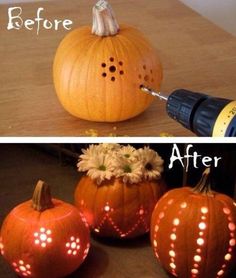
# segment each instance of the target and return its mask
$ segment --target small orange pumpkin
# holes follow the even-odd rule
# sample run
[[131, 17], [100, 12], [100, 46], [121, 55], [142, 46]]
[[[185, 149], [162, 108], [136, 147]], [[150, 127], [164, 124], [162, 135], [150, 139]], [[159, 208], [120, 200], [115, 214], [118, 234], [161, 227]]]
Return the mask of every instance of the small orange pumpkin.
[[51, 199], [50, 190], [48, 186], [43, 182], [39, 181], [36, 186], [32, 200], [23, 203], [14, 208], [5, 219], [1, 231], [1, 240], [0, 245], [1, 253], [19, 276], [23, 277], [46, 278], [57, 278], [66, 276], [78, 268], [88, 254], [89, 248], [89, 231], [86, 220], [81, 216], [75, 207], [62, 201], [55, 199]]
[[75, 204], [84, 215], [94, 232], [101, 236], [107, 237], [126, 238], [132, 238], [143, 234], [149, 231], [151, 215], [156, 201], [162, 196], [165, 191], [165, 186], [163, 180], [151, 181], [143, 181], [135, 184], [125, 183], [119, 178], [114, 178], [104, 181], [99, 185], [88, 176], [83, 176], [79, 182], [75, 192]]
[[125, 120], [133, 117], [144, 111], [153, 101], [153, 97], [140, 91], [141, 83], [158, 90], [162, 79], [162, 67], [155, 50], [143, 35], [135, 28], [125, 25], [119, 27], [111, 7], [106, 0], [100, 0], [93, 9], [93, 27], [87, 26], [79, 28], [69, 33], [63, 40], [58, 47], [54, 61], [53, 71], [55, 88], [59, 99], [64, 108], [74, 116], [87, 120], [102, 122], [113, 122]]
[[151, 219], [151, 241], [156, 256], [165, 269], [176, 277], [185, 278], [216, 278], [225, 277], [235, 264], [236, 254], [236, 205], [232, 199], [226, 195], [215, 192], [211, 190], [208, 180], [210, 170], [208, 168], [204, 173], [202, 179], [194, 189], [187, 187], [172, 190], [165, 194], [159, 201], [156, 206]]

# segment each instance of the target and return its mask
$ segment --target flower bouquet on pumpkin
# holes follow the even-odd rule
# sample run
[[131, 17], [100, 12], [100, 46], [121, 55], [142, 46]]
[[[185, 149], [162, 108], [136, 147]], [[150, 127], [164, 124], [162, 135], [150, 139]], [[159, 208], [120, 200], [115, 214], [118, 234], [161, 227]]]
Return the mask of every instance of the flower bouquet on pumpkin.
[[86, 172], [86, 175], [81, 178], [77, 186], [75, 193], [75, 204], [84, 215], [89, 223], [92, 230], [100, 236], [124, 238], [132, 238], [143, 234], [149, 231], [151, 214], [157, 201], [164, 193], [166, 188], [161, 175], [163, 171], [163, 159], [159, 156], [157, 152], [147, 147], [137, 149], [129, 145], [125, 146], [118, 144], [100, 144], [96, 145], [90, 145], [87, 149], [83, 149], [77, 165], [80, 172]]

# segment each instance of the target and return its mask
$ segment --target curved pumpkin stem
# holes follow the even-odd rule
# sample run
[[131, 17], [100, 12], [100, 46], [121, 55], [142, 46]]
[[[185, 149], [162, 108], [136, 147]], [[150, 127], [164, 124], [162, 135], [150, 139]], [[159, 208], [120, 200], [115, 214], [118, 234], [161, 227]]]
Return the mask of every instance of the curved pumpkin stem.
[[213, 191], [211, 190], [210, 179], [210, 168], [206, 168], [202, 175], [201, 179], [197, 185], [193, 188], [193, 192], [198, 193], [206, 194], [209, 195], [213, 195]]
[[109, 3], [105, 0], [99, 0], [95, 6], [93, 8], [93, 21], [92, 34], [95, 34], [102, 37], [105, 36], [111, 36], [116, 35], [119, 31], [119, 26], [117, 22], [113, 11], [112, 8]]
[[33, 194], [32, 203], [32, 207], [36, 210], [40, 212], [41, 212], [54, 206], [52, 200], [50, 189], [50, 187], [44, 182], [40, 180], [39, 180], [36, 186]]

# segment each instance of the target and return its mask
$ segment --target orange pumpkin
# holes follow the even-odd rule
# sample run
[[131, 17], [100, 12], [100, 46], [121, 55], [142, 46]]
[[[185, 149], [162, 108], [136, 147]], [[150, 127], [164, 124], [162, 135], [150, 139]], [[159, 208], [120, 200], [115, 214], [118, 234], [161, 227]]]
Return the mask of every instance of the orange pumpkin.
[[88, 254], [89, 248], [89, 231], [86, 220], [81, 216], [75, 207], [62, 201], [55, 199], [51, 199], [49, 187], [44, 183], [39, 181], [34, 192], [33, 199], [23, 203], [14, 208], [7, 217], [4, 222], [1, 231], [1, 253], [19, 276], [23, 277], [46, 278], [57, 278], [66, 276], [78, 268]]
[[172, 190], [165, 194], [157, 204], [153, 213], [151, 221], [151, 241], [156, 256], [165, 269], [176, 277], [187, 278], [216, 278], [225, 277], [235, 264], [236, 256], [236, 209], [234, 201], [229, 196], [212, 191], [208, 182], [209, 172], [208, 168], [204, 173], [201, 181], [194, 189], [187, 187]]
[[135, 184], [123, 183], [122, 179], [116, 178], [104, 181], [99, 185], [88, 176], [83, 176], [79, 182], [75, 192], [75, 204], [84, 215], [91, 227], [92, 231], [101, 236], [107, 237], [126, 238], [132, 238], [143, 234], [149, 231], [151, 215], [156, 201], [162, 196], [165, 191], [165, 186], [162, 180], [154, 181], [145, 181]]
[[132, 27], [125, 25], [118, 26], [116, 19], [110, 5], [105, 0], [100, 0], [93, 9], [93, 27], [87, 26], [79, 28], [69, 33], [60, 44], [56, 53], [53, 70], [55, 87], [59, 100], [65, 109], [70, 113], [75, 116], [86, 120], [104, 122], [113, 122], [125, 120], [133, 117], [144, 111], [153, 101], [153, 97], [140, 91], [140, 85], [144, 84], [159, 90], [162, 77], [162, 69], [161, 64], [155, 50], [140, 31]]

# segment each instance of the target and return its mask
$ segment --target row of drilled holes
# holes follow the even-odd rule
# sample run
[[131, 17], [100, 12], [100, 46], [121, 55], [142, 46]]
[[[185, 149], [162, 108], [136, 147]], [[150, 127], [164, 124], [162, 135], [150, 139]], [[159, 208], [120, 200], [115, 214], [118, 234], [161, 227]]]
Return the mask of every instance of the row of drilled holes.
[[[109, 67], [109, 71], [112, 73], [116, 72], [116, 67], [113, 65]], [[145, 75], [144, 77], [144, 81], [148, 82], [150, 78], [149, 75]], [[104, 68], [106, 68], [107, 64], [106, 63], [102, 63], [101, 66]], [[104, 78], [107, 77], [107, 73], [105, 72], [103, 72], [102, 75]], [[116, 78], [113, 75], [110, 80], [114, 82]], [[123, 76], [124, 72], [125, 71], [121, 70], [119, 72], [121, 76], [122, 74]], [[114, 62], [114, 58], [112, 56], [110, 59], [111, 62]], [[123, 64], [123, 62], [121, 61], [119, 61], [119, 65], [122, 66]], [[145, 70], [147, 69], [146, 65], [143, 65], [143, 69]], [[142, 79], [142, 75], [140, 74], [138, 75], [139, 79]], [[152, 68], [150, 71], [151, 75], [153, 73]], [[154, 82], [154, 80], [152, 77], [151, 82]]]

